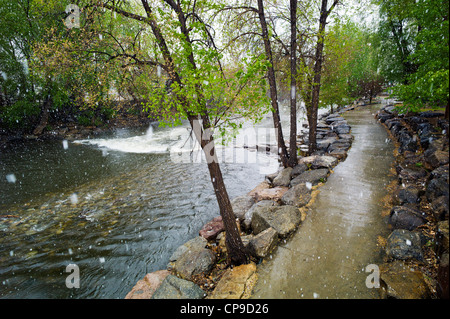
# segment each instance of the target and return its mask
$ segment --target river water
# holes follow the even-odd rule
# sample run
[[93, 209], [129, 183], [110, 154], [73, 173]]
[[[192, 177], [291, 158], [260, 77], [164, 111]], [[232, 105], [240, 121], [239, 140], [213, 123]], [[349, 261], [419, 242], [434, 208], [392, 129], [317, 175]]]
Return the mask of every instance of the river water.
[[[189, 137], [187, 123], [177, 128], [161, 128], [154, 124], [148, 129], [122, 129], [98, 138], [71, 142], [65, 141], [26, 142], [0, 153], [0, 298], [123, 298], [145, 274], [166, 268], [169, 257], [177, 247], [195, 236], [204, 224], [220, 214], [205, 162], [199, 150]], [[218, 146], [219, 159], [230, 198], [245, 194], [261, 182], [266, 174], [275, 172], [279, 166], [271, 117], [267, 116], [259, 125], [246, 124], [237, 139], [227, 146]], [[69, 275], [74, 275], [73, 268], [65, 269], [71, 263], [79, 268], [79, 288], [68, 288], [65, 283]], [[290, 117], [283, 116], [285, 128]], [[257, 151], [255, 145], [264, 146], [262, 151]]]
[[374, 266], [382, 262], [382, 250], [377, 245], [377, 236], [386, 236], [387, 226], [382, 216], [383, 199], [388, 193], [387, 186], [394, 178], [388, 174], [393, 162], [393, 147], [384, 128], [376, 122], [373, 115], [381, 105], [363, 107], [343, 114], [351, 126], [355, 139], [346, 159], [336, 167], [311, 206], [305, 220], [291, 239], [277, 249], [268, 261], [258, 267], [258, 281], [253, 298], [284, 298], [295, 299], [300, 298], [363, 299], [379, 297], [374, 289], [369, 289], [366, 285], [366, 278], [373, 273]]

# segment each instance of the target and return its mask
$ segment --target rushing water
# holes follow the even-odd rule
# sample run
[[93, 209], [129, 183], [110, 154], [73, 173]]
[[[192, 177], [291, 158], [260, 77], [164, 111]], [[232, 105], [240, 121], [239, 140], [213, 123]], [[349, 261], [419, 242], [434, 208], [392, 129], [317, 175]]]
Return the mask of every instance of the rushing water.
[[386, 187], [394, 177], [388, 175], [393, 159], [393, 145], [389, 141], [385, 129], [376, 123], [373, 114], [380, 105], [350, 111], [343, 115], [351, 126], [355, 139], [346, 160], [337, 166], [320, 191], [306, 218], [294, 236], [284, 245], [280, 246], [269, 260], [258, 267], [258, 283], [255, 289], [254, 298], [311, 298], [377, 298], [376, 292], [366, 287], [366, 277], [373, 272], [372, 266], [365, 272], [368, 265], [378, 265], [381, 260], [381, 250], [377, 245], [377, 237], [386, 235], [387, 226], [381, 214], [383, 207], [383, 198], [388, 192]]
[[[101, 138], [71, 142], [65, 141], [32, 142], [20, 144], [0, 154], [0, 298], [123, 298], [146, 273], [166, 268], [169, 257], [178, 246], [197, 235], [200, 228], [219, 213], [206, 164], [199, 151], [190, 141], [187, 125], [175, 128], [160, 128], [155, 125], [146, 130], [121, 130]], [[240, 138], [228, 146], [218, 146], [219, 158], [227, 189], [231, 198], [245, 194], [262, 181], [265, 175], [278, 170], [279, 162], [274, 152], [256, 152], [256, 144], [273, 145], [274, 137], [271, 120], [269, 116], [258, 126], [247, 124]], [[71, 263], [79, 267], [80, 288], [66, 288], [66, 278], [74, 271], [66, 268]]]

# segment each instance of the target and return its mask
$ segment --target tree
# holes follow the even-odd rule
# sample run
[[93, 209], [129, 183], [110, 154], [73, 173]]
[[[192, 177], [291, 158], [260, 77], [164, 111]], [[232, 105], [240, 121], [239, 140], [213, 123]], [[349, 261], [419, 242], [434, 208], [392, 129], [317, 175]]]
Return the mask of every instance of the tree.
[[290, 0], [290, 16], [291, 36], [290, 49], [291, 47], [290, 56], [290, 71], [291, 75], [290, 84], [290, 143], [289, 162], [289, 166], [292, 167], [296, 166], [298, 161], [297, 156], [297, 93], [296, 95], [297, 87], [296, 83], [297, 71], [297, 0]]
[[272, 107], [272, 111], [274, 126], [277, 136], [278, 145], [280, 156], [281, 161], [284, 167], [289, 167], [289, 157], [285, 143], [281, 123], [278, 102], [278, 96], [273, 57], [270, 38], [264, 9], [264, 5], [262, 0], [258, 0], [258, 7], [257, 11], [262, 32], [262, 36], [264, 44], [265, 54], [268, 61], [269, 62], [268, 73], [267, 75], [270, 88], [270, 94]]
[[[215, 151], [215, 142], [213, 129], [217, 127], [218, 119], [231, 124], [226, 119], [234, 114], [251, 115], [255, 113], [255, 106], [264, 105], [255, 98], [265, 93], [264, 87], [253, 83], [258, 74], [266, 71], [267, 65], [260, 59], [253, 59], [246, 65], [246, 69], [234, 72], [234, 77], [230, 78], [226, 76], [220, 62], [221, 56], [217, 51], [209, 27], [201, 13], [216, 7], [207, 1], [198, 1], [193, 4], [188, 1], [180, 1], [164, 0], [162, 6], [151, 5], [147, 0], [142, 0], [141, 3], [146, 15], [142, 16], [118, 5], [111, 4], [107, 2], [99, 4], [104, 8], [115, 12], [125, 17], [147, 24], [151, 30], [157, 50], [151, 63], [165, 70], [170, 86], [153, 86], [149, 93], [147, 108], [160, 108], [163, 100], [166, 107], [161, 114], [164, 120], [173, 120], [176, 124], [183, 118], [188, 119], [195, 136], [205, 155], [212, 183], [227, 234], [226, 243], [230, 259], [234, 265], [248, 262], [248, 254], [244, 247], [237, 228], [236, 222]], [[243, 93], [246, 99], [237, 99]], [[241, 105], [235, 105], [237, 100]]]
[[[396, 59], [397, 53], [392, 54], [382, 51], [380, 66], [386, 75], [388, 79], [392, 79], [395, 84], [394, 93], [404, 102], [402, 111], [417, 111], [424, 107], [430, 107], [434, 108], [445, 107], [448, 116], [449, 92], [449, 24], [448, 20], [449, 6], [448, 1], [440, 0], [422, 1], [379, 1], [381, 9], [380, 37], [388, 35], [387, 39], [393, 39], [397, 51], [400, 55], [400, 60]], [[389, 77], [389, 74], [395, 74], [395, 77]], [[384, 63], [390, 59], [391, 63]]]
[[311, 154], [317, 149], [316, 136], [319, 100], [321, 80], [323, 59], [323, 54], [325, 33], [325, 29], [329, 15], [339, 2], [339, 0], [334, 0], [330, 8], [328, 8], [328, 0], [322, 0], [320, 12], [319, 25], [315, 55], [315, 60], [313, 72], [314, 76], [312, 84], [311, 103], [311, 108], [308, 113], [309, 131], [309, 153]]

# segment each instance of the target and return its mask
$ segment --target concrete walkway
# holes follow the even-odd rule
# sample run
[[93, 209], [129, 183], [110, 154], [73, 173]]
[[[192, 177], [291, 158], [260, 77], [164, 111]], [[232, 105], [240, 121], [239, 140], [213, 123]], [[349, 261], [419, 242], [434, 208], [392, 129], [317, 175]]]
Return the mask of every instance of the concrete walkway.
[[386, 235], [387, 225], [380, 214], [383, 208], [382, 200], [387, 194], [386, 187], [394, 177], [388, 174], [394, 160], [392, 143], [388, 139], [386, 130], [374, 120], [374, 113], [379, 109], [380, 105], [360, 107], [343, 115], [351, 126], [355, 139], [346, 160], [338, 165], [328, 179], [327, 183], [322, 187], [306, 218], [293, 237], [288, 240], [286, 244], [278, 247], [273, 256], [258, 267], [258, 282], [254, 290], [253, 298], [283, 299], [314, 298], [378, 298], [377, 292], [366, 287], [366, 279], [369, 274], [365, 272], [367, 265], [381, 263], [381, 250], [377, 245], [377, 237]]

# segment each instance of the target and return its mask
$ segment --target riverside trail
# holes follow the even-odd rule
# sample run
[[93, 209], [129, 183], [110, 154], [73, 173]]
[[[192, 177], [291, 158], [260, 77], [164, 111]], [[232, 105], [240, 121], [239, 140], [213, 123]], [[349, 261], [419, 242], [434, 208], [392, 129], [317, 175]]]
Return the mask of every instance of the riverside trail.
[[377, 237], [385, 235], [388, 228], [381, 214], [383, 207], [383, 198], [388, 194], [387, 187], [393, 178], [388, 174], [394, 159], [393, 154], [394, 146], [383, 127], [374, 118], [374, 114], [380, 108], [380, 104], [360, 107], [343, 115], [351, 126], [354, 140], [346, 160], [337, 166], [325, 185], [319, 188], [320, 192], [310, 207], [306, 218], [293, 237], [277, 249], [269, 259], [258, 266], [258, 282], [254, 290], [253, 298], [313, 299], [338, 298], [378, 298], [376, 289], [369, 289], [366, 285], [366, 278], [371, 274], [365, 270], [370, 265], [376, 265], [382, 262], [382, 249], [377, 246]]

